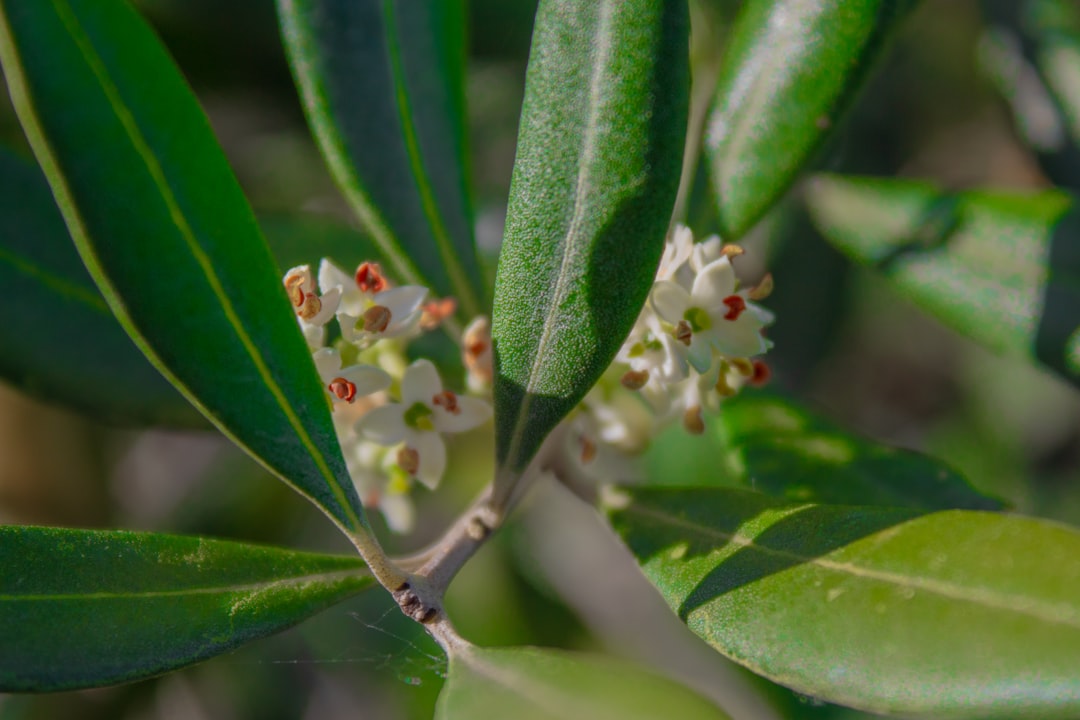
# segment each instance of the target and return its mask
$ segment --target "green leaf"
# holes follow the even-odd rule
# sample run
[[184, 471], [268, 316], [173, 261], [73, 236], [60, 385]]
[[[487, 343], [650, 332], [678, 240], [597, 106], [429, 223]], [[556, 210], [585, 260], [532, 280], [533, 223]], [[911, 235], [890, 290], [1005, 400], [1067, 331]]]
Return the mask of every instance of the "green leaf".
[[1043, 170], [1054, 183], [1060, 186], [1075, 186], [1080, 179], [1080, 75], [1075, 69], [1080, 65], [1080, 10], [1074, 0], [995, 0], [982, 5], [989, 25], [978, 46], [980, 63], [1010, 105], [1019, 135], [1035, 153]]
[[827, 239], [856, 260], [881, 270], [898, 289], [948, 325], [1000, 352], [1036, 358], [1076, 384], [1080, 384], [1080, 217], [1073, 197], [1058, 190], [1024, 194], [975, 190], [953, 196], [925, 182], [822, 175], [808, 186], [807, 199], [815, 223]]
[[690, 436], [680, 429], [679, 439], [667, 440], [668, 446], [649, 450], [662, 456], [650, 459], [654, 477], [674, 477], [678, 485], [742, 487], [791, 501], [937, 509], [1001, 509], [1002, 504], [975, 491], [962, 476], [940, 461], [915, 452], [888, 447], [848, 433], [792, 401], [771, 393], [743, 390], [738, 396], [725, 400], [720, 413], [706, 422], [706, 436]]
[[125, 682], [163, 673], [225, 652], [255, 639], [279, 632], [374, 584], [358, 558], [323, 555], [202, 538], [119, 531], [97, 531], [34, 527], [1, 526], [0, 531], [0, 659], [0, 692], [67, 690]]
[[961, 510], [927, 513], [915, 510], [815, 505], [788, 505], [755, 493], [725, 489], [629, 489], [611, 512], [611, 521], [669, 605], [690, 628], [720, 652], [763, 676], [814, 697], [876, 712], [956, 718], [1076, 717], [1080, 710], [1080, 534], [1075, 529], [1031, 518]]
[[362, 509], [341, 456], [324, 392], [265, 242], [200, 108], [170, 58], [144, 21], [126, 3], [67, 0], [28, 3], [0, 0], [0, 57], [16, 110], [81, 254], [113, 312], [158, 369], [219, 428], [269, 468], [311, 498], [342, 526], [357, 527]]
[[46, 181], [35, 166], [0, 147], [0, 284], [17, 305], [0, 326], [0, 375], [17, 387], [51, 402], [71, 407], [99, 420], [124, 425], [162, 425], [174, 427], [203, 427], [206, 421], [143, 356], [117, 322], [76, 253]]
[[467, 187], [464, 103], [464, 13], [461, 0], [407, 2], [400, 0], [278, 0], [283, 38], [308, 119], [331, 170], [351, 207], [390, 261], [388, 269], [400, 282], [430, 286], [438, 295], [453, 295], [468, 317], [487, 312], [487, 295], [474, 244], [472, 207]]
[[497, 273], [493, 326], [496, 372], [494, 395], [499, 463], [513, 473], [520, 471], [537, 451], [544, 437], [578, 402], [608, 366], [639, 313], [655, 275], [678, 184], [688, 106], [688, 24], [686, 3], [645, 0], [606, 0], [591, 3], [544, 0], [537, 13], [504, 239]]
[[537, 648], [502, 648], [494, 649], [469, 647], [451, 655], [448, 678], [436, 707], [435, 720], [564, 720], [568, 718], [588, 718], [592, 720], [654, 720], [658, 718], [678, 718], [682, 720], [724, 719], [726, 714], [686, 687], [626, 662], [600, 656]]
[[748, 0], [732, 32], [729, 48], [722, 65], [714, 107], [705, 126], [705, 143], [717, 203], [721, 235], [731, 242], [743, 235], [779, 200], [834, 127], [865, 74], [879, 54], [885, 40], [914, 4], [914, 0], [851, 0], [840, 2], [817, 0]]

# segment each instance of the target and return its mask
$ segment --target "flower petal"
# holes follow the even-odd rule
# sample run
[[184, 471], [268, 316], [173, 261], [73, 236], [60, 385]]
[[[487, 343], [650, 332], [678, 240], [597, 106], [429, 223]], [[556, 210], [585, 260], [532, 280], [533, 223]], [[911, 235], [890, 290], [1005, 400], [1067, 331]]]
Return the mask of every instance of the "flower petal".
[[669, 281], [661, 281], [654, 284], [650, 296], [652, 305], [659, 317], [670, 323], [677, 323], [682, 320], [686, 311], [690, 306], [690, 295], [679, 284]]
[[433, 422], [436, 430], [440, 432], [454, 433], [466, 431], [475, 428], [487, 421], [492, 415], [492, 406], [482, 399], [458, 395], [457, 400], [457, 413], [450, 413], [440, 406], [434, 407]]
[[416, 478], [428, 488], [434, 490], [438, 485], [446, 468], [446, 449], [443, 440], [437, 432], [426, 432], [422, 433], [415, 433], [409, 438], [408, 445], [418, 452], [419, 462]]
[[711, 338], [703, 334], [695, 334], [691, 342], [687, 355], [689, 363], [692, 367], [700, 373], [706, 373], [709, 369], [712, 363], [712, 357]]
[[723, 300], [735, 292], [737, 279], [732, 265], [729, 259], [725, 256], [705, 266], [695, 279], [691, 293], [691, 305], [710, 311], [725, 308]]
[[334, 287], [320, 296], [321, 308], [317, 314], [305, 322], [311, 324], [321, 326], [326, 324], [334, 315], [338, 308], [341, 298], [341, 287]]
[[415, 509], [410, 495], [399, 493], [385, 493], [378, 502], [378, 507], [391, 531], [400, 534], [405, 534], [411, 532], [415, 525]]
[[312, 325], [301, 321], [300, 324], [303, 335], [309, 347], [313, 352], [323, 348], [325, 341], [326, 331], [324, 327], [320, 325]]
[[325, 347], [314, 352], [312, 357], [316, 368], [324, 384], [329, 383], [337, 374], [340, 370], [341, 366], [341, 359], [337, 350], [333, 348]]
[[428, 289], [424, 287], [407, 285], [392, 288], [376, 294], [373, 299], [374, 303], [388, 308], [391, 312], [391, 322], [403, 320], [411, 314], [419, 311], [428, 294]]
[[428, 359], [418, 359], [406, 368], [401, 384], [402, 403], [407, 407], [419, 402], [429, 407], [433, 406], [433, 398], [442, 392], [442, 384], [435, 366]]
[[389, 403], [389, 404], [374, 408], [367, 412], [354, 426], [356, 431], [380, 445], [393, 445], [403, 440], [409, 432], [404, 420], [405, 406], [397, 403]]
[[364, 364], [358, 364], [344, 368], [339, 376], [356, 385], [356, 396], [365, 396], [388, 388], [391, 384], [392, 380], [389, 374], [376, 366]]
[[333, 287], [346, 288], [355, 284], [353, 279], [329, 260], [325, 258], [320, 263], [318, 274], [318, 281], [320, 292], [324, 294], [328, 293]]

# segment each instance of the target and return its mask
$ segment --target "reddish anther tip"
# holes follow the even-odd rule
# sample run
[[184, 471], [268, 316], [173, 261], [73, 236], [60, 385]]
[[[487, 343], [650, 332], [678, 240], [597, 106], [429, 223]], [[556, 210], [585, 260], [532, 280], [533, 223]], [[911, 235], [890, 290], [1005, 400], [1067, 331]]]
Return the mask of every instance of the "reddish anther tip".
[[364, 262], [357, 269], [355, 276], [355, 280], [359, 288], [363, 293], [370, 294], [381, 292], [387, 288], [388, 282], [382, 273], [379, 264], [371, 262]]
[[771, 379], [771, 370], [766, 363], [760, 360], [753, 361], [753, 374], [750, 379], [750, 383], [755, 386], [763, 386]]
[[440, 393], [433, 396], [432, 401], [433, 405], [440, 406], [450, 413], [456, 415], [460, 413], [460, 409], [456, 394], [451, 391], [445, 390]]
[[345, 402], [352, 403], [356, 396], [356, 388], [355, 384], [341, 377], [336, 377], [328, 385], [329, 391], [337, 397]]
[[745, 300], [740, 295], [732, 295], [724, 298], [723, 303], [730, 309], [724, 316], [725, 320], [736, 321], [741, 314], [746, 308]]

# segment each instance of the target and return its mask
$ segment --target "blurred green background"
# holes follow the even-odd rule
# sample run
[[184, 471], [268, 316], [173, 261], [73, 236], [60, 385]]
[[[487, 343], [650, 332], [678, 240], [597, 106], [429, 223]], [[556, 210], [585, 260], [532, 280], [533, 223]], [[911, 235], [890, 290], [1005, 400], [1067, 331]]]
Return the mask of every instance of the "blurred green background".
[[[869, 271], [853, 266], [810, 228], [796, 188], [745, 242], [750, 252], [743, 269], [772, 270], [778, 289], [766, 304], [779, 316], [772, 330], [774, 382], [854, 433], [940, 457], [965, 475], [976, 488], [1007, 501], [1016, 511], [1080, 523], [1080, 396], [1064, 382], [1022, 361], [997, 357], [926, 316]], [[347, 544], [318, 512], [215, 434], [119, 429], [37, 402], [0, 383], [0, 521], [88, 527], [117, 527], [203, 534], [347, 553]], [[729, 665], [676, 622], [589, 510], [549, 486], [538, 490], [505, 531], [476, 557], [452, 588], [449, 611], [467, 638], [484, 644], [536, 644], [601, 649], [646, 661], [719, 699], [735, 718], [858, 718], [866, 715], [796, 697]], [[0, 720], [51, 718], [429, 718], [445, 670], [439, 649], [379, 591], [374, 591], [281, 635], [173, 675], [121, 687], [40, 697], [0, 695]], [[1016, 24], [1017, 1], [925, 0], [904, 26], [816, 165], [834, 171], [932, 179], [949, 189], [976, 187], [1031, 189], [1080, 180], [1080, 164], [1029, 149], [987, 60], [988, 26]], [[281, 47], [272, 0], [145, 0], [139, 2], [189, 79], [256, 211], [269, 215], [350, 218], [306, 128]], [[492, 255], [501, 236], [535, 1], [470, 0], [468, 88], [471, 166], [480, 244]], [[414, 538], [386, 538], [394, 549], [409, 549], [433, 538], [490, 476], [488, 440], [476, 433], [454, 441], [451, 473], [436, 494], [419, 490], [420, 523]], [[701, 0], [694, 18], [719, 18], [718, 28], [694, 35], [703, 58], [716, 55], [738, 3]], [[29, 153], [6, 95], [0, 96], [0, 140]], [[688, 215], [699, 238], [713, 226], [707, 197], [691, 198]], [[717, 451], [702, 437], [701, 458]]]

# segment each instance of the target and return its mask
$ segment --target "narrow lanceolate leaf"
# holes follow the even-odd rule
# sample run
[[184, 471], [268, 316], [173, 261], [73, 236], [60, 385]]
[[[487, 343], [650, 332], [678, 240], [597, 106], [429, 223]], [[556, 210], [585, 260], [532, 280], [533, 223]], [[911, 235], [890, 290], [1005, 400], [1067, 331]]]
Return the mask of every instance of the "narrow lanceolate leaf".
[[613, 523], [669, 605], [692, 630], [720, 652], [761, 675], [813, 697], [877, 712], [922, 717], [977, 718], [1074, 718], [1080, 710], [1080, 531], [1057, 524], [1023, 517], [962, 510], [927, 513], [915, 510], [816, 505], [786, 505], [752, 492], [721, 489], [641, 489], [628, 492], [610, 514]]
[[736, 24], [721, 70], [715, 104], [705, 125], [705, 146], [711, 170], [722, 236], [733, 241], [746, 232], [783, 195], [835, 125], [889, 35], [916, 0], [748, 0]]
[[102, 421], [126, 425], [161, 425], [177, 427], [200, 427], [206, 421], [148, 361], [120, 326], [77, 255], [45, 178], [36, 166], [0, 148], [0, 284], [14, 302], [0, 327], [0, 376], [17, 387], [43, 399], [70, 407]]
[[[349, 271], [365, 261], [378, 262], [384, 270], [388, 267], [387, 258], [379, 247], [367, 236], [353, 228], [334, 220], [320, 216], [303, 214], [276, 214], [267, 216], [260, 216], [259, 223], [282, 276], [289, 268], [309, 263], [314, 269], [322, 258], [328, 258], [344, 270]], [[397, 282], [397, 278], [390, 277], [392, 281]]]
[[467, 185], [464, 104], [464, 14], [461, 0], [416, 3], [409, 0], [278, 0], [284, 42], [309, 122], [333, 174], [350, 205], [391, 261], [387, 270], [401, 282], [426, 285], [439, 295], [453, 295], [467, 316], [485, 313], [488, 299], [474, 245], [472, 208]]
[[499, 464], [514, 474], [532, 458], [546, 434], [569, 412], [605, 370], [633, 324], [654, 278], [679, 179], [688, 105], [688, 35], [686, 3], [675, 0], [607, 0], [585, 3], [568, 0], [543, 0], [537, 14], [503, 246], [497, 273], [493, 330], [496, 365], [495, 402]]
[[0, 531], [0, 692], [55, 691], [120, 683], [163, 673], [225, 652], [253, 640], [283, 630], [372, 585], [370, 575], [358, 559], [308, 553], [210, 539], [146, 533], [5, 526]]
[[775, 395], [745, 392], [725, 402], [716, 424], [725, 451], [724, 455], [735, 481], [744, 487], [791, 501], [905, 507], [929, 509], [1001, 509], [1001, 503], [978, 493], [956, 472], [938, 460], [913, 452], [889, 447], [849, 434], [791, 401]]
[[658, 718], [678, 718], [682, 720], [720, 720], [729, 717], [715, 706], [686, 687], [626, 662], [599, 656], [546, 649], [524, 648], [470, 648], [451, 655], [448, 677], [436, 707], [436, 720], [564, 720], [568, 718], [588, 718], [592, 720], [654, 720]]
[[50, 0], [32, 3], [0, 0], [0, 57], [14, 105], [84, 261], [114, 313], [157, 368], [230, 437], [346, 526], [357, 526], [361, 509], [338, 446], [326, 398], [281, 283], [280, 276], [251, 212], [193, 95], [152, 31], [126, 3], [85, 0]]
[[815, 178], [806, 195], [815, 223], [828, 240], [860, 262], [878, 268], [903, 292], [944, 322], [997, 351], [1036, 358], [1075, 384], [1080, 384], [1080, 217], [1073, 196], [1057, 191], [1021, 194], [981, 191], [950, 195], [928, 183], [825, 175]]

